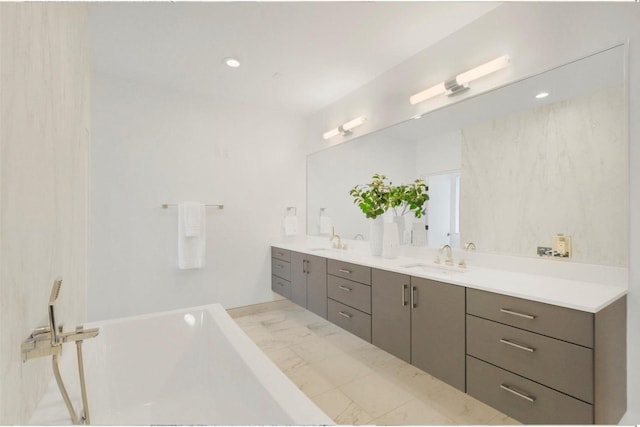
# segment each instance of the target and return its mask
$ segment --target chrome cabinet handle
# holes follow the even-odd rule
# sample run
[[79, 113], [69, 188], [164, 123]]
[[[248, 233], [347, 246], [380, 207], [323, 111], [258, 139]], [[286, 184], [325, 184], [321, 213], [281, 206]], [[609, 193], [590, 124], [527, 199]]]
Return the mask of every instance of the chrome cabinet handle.
[[409, 285], [405, 284], [403, 284], [402, 293], [402, 305], [403, 307], [407, 305], [406, 292], [408, 288]]
[[502, 384], [499, 387], [502, 389], [507, 391], [515, 395], [532, 403], [536, 402], [535, 401], [535, 398], [518, 391], [513, 389], [506, 385]]
[[499, 341], [504, 344], [523, 350], [530, 352], [534, 352], [536, 350], [533, 348], [529, 347], [519, 344], [513, 342], [506, 339], [500, 339]]
[[343, 269], [339, 269], [338, 271], [342, 273], [349, 274], [353, 273], [352, 272], [351, 270]]
[[417, 287], [413, 286], [412, 285], [411, 300], [411, 304], [413, 308], [417, 308]]
[[309, 269], [310, 261], [308, 260], [304, 260], [306, 263], [306, 274], [310, 274], [310, 267]]
[[344, 317], [349, 319], [353, 317], [353, 316], [349, 314], [342, 311], [339, 311], [339, 313], [337, 313]]
[[307, 261], [303, 259], [302, 262], [303, 266], [302, 264], [302, 271], [305, 275], [307, 273], [306, 268], [306, 263]]
[[340, 285], [339, 284], [338, 288], [347, 292], [353, 291], [352, 290], [352, 289], [348, 287]]
[[528, 314], [525, 314], [513, 311], [508, 309], [502, 308], [501, 307], [500, 312], [516, 316], [532, 320], [536, 318], [536, 316]]

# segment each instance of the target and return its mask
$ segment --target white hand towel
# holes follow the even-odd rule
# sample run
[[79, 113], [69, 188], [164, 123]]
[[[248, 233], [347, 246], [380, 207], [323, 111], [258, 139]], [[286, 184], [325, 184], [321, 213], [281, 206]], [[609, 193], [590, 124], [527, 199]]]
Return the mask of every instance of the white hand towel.
[[297, 235], [298, 231], [298, 220], [297, 216], [290, 215], [286, 215], [288, 216], [285, 216], [283, 221], [284, 235], [287, 236], [293, 236]]
[[180, 203], [178, 206], [178, 267], [181, 269], [194, 269], [204, 267], [205, 263], [206, 235], [205, 208], [204, 204], [191, 202], [186, 203]]
[[319, 225], [319, 234], [327, 234], [325, 235], [331, 234], [331, 229], [332, 225], [331, 218], [327, 216], [323, 215], [322, 215], [318, 218], [320, 218]]
[[202, 203], [194, 202], [184, 202], [179, 204], [179, 212], [182, 216], [182, 221], [184, 228], [184, 233], [185, 237], [193, 237], [198, 236], [202, 233], [205, 215], [204, 205]]

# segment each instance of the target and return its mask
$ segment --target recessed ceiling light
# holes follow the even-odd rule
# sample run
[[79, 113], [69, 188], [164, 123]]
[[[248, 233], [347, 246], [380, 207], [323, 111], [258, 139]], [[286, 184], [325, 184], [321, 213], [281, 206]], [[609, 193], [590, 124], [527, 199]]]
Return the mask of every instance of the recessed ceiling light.
[[225, 58], [224, 62], [225, 62], [226, 65], [233, 68], [236, 68], [240, 66], [240, 64], [239, 60], [229, 57], [231, 58]]
[[540, 92], [542, 93], [538, 93], [535, 97], [535, 98], [540, 99], [545, 98], [550, 95], [548, 94], [550, 93], [544, 92]]

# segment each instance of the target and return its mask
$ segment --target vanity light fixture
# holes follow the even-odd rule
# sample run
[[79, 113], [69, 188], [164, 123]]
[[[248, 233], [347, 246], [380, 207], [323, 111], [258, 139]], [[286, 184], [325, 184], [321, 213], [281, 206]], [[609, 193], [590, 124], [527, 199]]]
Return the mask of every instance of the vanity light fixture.
[[550, 95], [549, 94], [548, 92], [540, 92], [542, 93], [538, 93], [535, 97], [537, 99], [541, 99], [545, 98]]
[[463, 91], [469, 88], [468, 84], [472, 81], [502, 69], [508, 66], [510, 62], [510, 55], [504, 55], [495, 59], [470, 70], [462, 73], [454, 77], [429, 88], [410, 97], [409, 101], [413, 105], [417, 104], [426, 100], [442, 94], [450, 96]]
[[327, 140], [336, 136], [340, 134], [344, 136], [350, 134], [352, 131], [352, 129], [363, 124], [367, 120], [365, 116], [360, 116], [356, 118], [343, 124], [338, 127], [328, 131], [323, 134], [323, 139]]

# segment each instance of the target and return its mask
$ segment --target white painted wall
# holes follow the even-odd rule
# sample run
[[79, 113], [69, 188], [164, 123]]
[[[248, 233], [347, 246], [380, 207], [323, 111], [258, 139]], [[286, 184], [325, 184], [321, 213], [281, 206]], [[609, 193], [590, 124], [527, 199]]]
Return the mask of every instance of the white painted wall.
[[[302, 139], [304, 120], [288, 114], [219, 102], [189, 94], [175, 93], [169, 88], [129, 82], [94, 74], [92, 171], [91, 180], [88, 316], [92, 320], [118, 317], [209, 303], [220, 302], [227, 308], [273, 300], [270, 288], [270, 241], [282, 235], [281, 223], [287, 205], [297, 207], [300, 234], [305, 235], [305, 151]], [[189, 200], [225, 204], [224, 210], [207, 209], [206, 267], [196, 270], [178, 270], [177, 265], [177, 212], [175, 208], [161, 209], [159, 205]]]
[[88, 162], [90, 146], [90, 73], [86, 6], [82, 4], [30, 3], [4, 3], [0, 4], [0, 363], [0, 425], [26, 424], [52, 376], [51, 359], [47, 357], [22, 363], [20, 346], [34, 328], [47, 323], [47, 306], [53, 281], [58, 276], [64, 277], [56, 308], [58, 322], [68, 330], [84, 321], [86, 311], [87, 215]]
[[461, 165], [461, 130], [457, 130], [449, 132], [431, 137], [416, 143], [415, 169], [418, 175], [425, 175], [439, 174], [460, 169]]
[[457, 101], [481, 92], [496, 85], [518, 80], [618, 44], [628, 42], [629, 59], [627, 80], [629, 85], [629, 159], [630, 163], [629, 250], [630, 277], [628, 303], [628, 411], [622, 423], [635, 424], [640, 423], [640, 363], [640, 328], [640, 261], [640, 167], [640, 109], [640, 9], [635, 3], [522, 3], [514, 2], [504, 4], [457, 32], [390, 70], [341, 100], [327, 107], [312, 117], [308, 129], [308, 151], [313, 152], [325, 146], [321, 136], [324, 131], [353, 117], [364, 115], [370, 118], [354, 137], [375, 131], [452, 102], [449, 98], [443, 97], [415, 106], [408, 104], [409, 96], [440, 81], [447, 79], [459, 71], [468, 69], [505, 53], [511, 54], [512, 64], [507, 70], [474, 82], [472, 89], [458, 97]]

